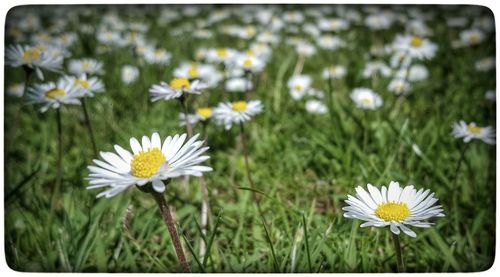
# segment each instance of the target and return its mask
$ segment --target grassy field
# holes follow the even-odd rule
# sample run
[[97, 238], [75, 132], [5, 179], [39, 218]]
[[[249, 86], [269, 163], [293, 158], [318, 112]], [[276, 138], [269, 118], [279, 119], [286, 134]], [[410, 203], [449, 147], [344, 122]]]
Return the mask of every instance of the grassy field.
[[[474, 121], [481, 126], [495, 126], [496, 104], [484, 99], [485, 91], [496, 88], [495, 71], [477, 72], [474, 65], [480, 59], [495, 55], [494, 32], [489, 33], [485, 42], [473, 47], [451, 48], [451, 41], [457, 39], [461, 29], [448, 27], [444, 20], [449, 16], [467, 16], [467, 7], [444, 9], [421, 6], [421, 11], [435, 13], [435, 18], [427, 22], [433, 33], [429, 38], [440, 47], [434, 59], [422, 62], [429, 69], [429, 78], [412, 85], [409, 95], [399, 97], [386, 89], [391, 78], [364, 79], [361, 74], [364, 66], [370, 60], [369, 49], [376, 42], [391, 43], [395, 35], [404, 33], [404, 24], [395, 23], [387, 30], [375, 32], [358, 22], [338, 34], [348, 46], [332, 52], [319, 48], [316, 54], [306, 59], [302, 72], [313, 77], [313, 86], [332, 96], [329, 114], [310, 114], [304, 109], [304, 101], [295, 101], [290, 97], [286, 83], [293, 72], [298, 56], [292, 47], [284, 43], [276, 45], [263, 73], [255, 77], [255, 89], [248, 97], [263, 101], [264, 111], [245, 124], [249, 151], [250, 167], [256, 187], [260, 191], [264, 218], [259, 215], [245, 175], [245, 165], [236, 127], [229, 130], [211, 123], [206, 128], [212, 172], [206, 174], [211, 209], [206, 240], [210, 247], [204, 260], [199, 259], [201, 193], [199, 178], [176, 178], [168, 185], [165, 194], [178, 224], [192, 272], [396, 272], [396, 260], [388, 228], [358, 228], [361, 222], [344, 218], [342, 208], [348, 194], [355, 195], [355, 186], [368, 184], [387, 185], [392, 180], [434, 190], [447, 217], [437, 219], [430, 229], [412, 228], [419, 234], [417, 238], [400, 235], [407, 272], [437, 272], [484, 271], [493, 264], [495, 253], [495, 233], [496, 173], [495, 147], [478, 141], [471, 142], [454, 187], [455, 167], [465, 144], [451, 135], [451, 125], [459, 120]], [[61, 107], [63, 136], [62, 186], [55, 192], [57, 148], [56, 113], [53, 109], [41, 114], [36, 106], [24, 105], [16, 122], [15, 117], [22, 100], [5, 94], [4, 118], [6, 142], [4, 182], [5, 252], [8, 265], [18, 271], [109, 272], [176, 272], [180, 270], [170, 238], [153, 199], [134, 187], [110, 199], [95, 199], [97, 192], [86, 190], [88, 170], [93, 154], [80, 106]], [[158, 9], [146, 6], [127, 9], [99, 7], [88, 16], [66, 16], [66, 30], [78, 30], [82, 23], [98, 25], [103, 14], [113, 9], [124, 22], [141, 22], [150, 26], [145, 36], [173, 54], [167, 66], [140, 64], [128, 48], [118, 48], [100, 54], [95, 36], [84, 35], [71, 47], [72, 59], [90, 57], [103, 62], [105, 74], [101, 75], [107, 91], [87, 100], [99, 151], [113, 151], [114, 143], [128, 148], [128, 139], [159, 132], [162, 137], [185, 132], [178, 119], [179, 105], [176, 101], [149, 102], [148, 90], [151, 85], [170, 80], [174, 69], [183, 61], [193, 61], [198, 47], [230, 47], [243, 51], [251, 41], [231, 37], [216, 31], [224, 24], [243, 24], [236, 15], [208, 28], [214, 31], [213, 38], [201, 39], [192, 37], [189, 32], [174, 37], [170, 34], [183, 25], [206, 17], [215, 8], [205, 7], [198, 16], [182, 18], [162, 27], [157, 25]], [[366, 112], [356, 108], [349, 95], [355, 87], [369, 87], [381, 95], [385, 103], [378, 109]], [[191, 99], [190, 105], [211, 105], [240, 96], [225, 91], [222, 83], [201, 96]], [[346, 77], [333, 83], [333, 90], [321, 77], [322, 69], [333, 64], [345, 65], [348, 73]], [[138, 65], [141, 73], [137, 82], [125, 86], [120, 79], [121, 65]], [[20, 68], [6, 67], [5, 86], [24, 81], [24, 71]], [[44, 27], [54, 19], [46, 10], [36, 9], [30, 12], [40, 12]], [[44, 71], [46, 80], [56, 80], [59, 74]], [[57, 193], [55, 208], [51, 210], [52, 193]], [[421, 156], [413, 151], [413, 143], [421, 149]], [[278, 5], [278, 11], [297, 8]], [[458, 202], [453, 206], [452, 196], [458, 193]], [[195, 125], [195, 132], [202, 132], [201, 125]], [[395, 10], [396, 14], [405, 14], [406, 9]], [[354, 6], [362, 15], [366, 14], [361, 7]], [[481, 13], [492, 16], [485, 8]], [[297, 36], [308, 36], [301, 30]]]

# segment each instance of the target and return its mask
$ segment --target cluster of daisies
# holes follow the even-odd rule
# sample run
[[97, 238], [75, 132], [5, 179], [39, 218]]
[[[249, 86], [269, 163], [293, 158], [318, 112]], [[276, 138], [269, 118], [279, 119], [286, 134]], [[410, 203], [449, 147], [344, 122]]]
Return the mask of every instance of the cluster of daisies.
[[[315, 6], [304, 9], [283, 9], [278, 6], [263, 6], [249, 5], [209, 9], [199, 6], [160, 7], [155, 22], [173, 39], [184, 37], [200, 42], [212, 42], [220, 37], [239, 42], [238, 47], [219, 44], [194, 49], [191, 57], [174, 62], [172, 58], [173, 51], [165, 48], [147, 35], [152, 27], [146, 23], [122, 19], [113, 8], [101, 16], [97, 25], [89, 24], [93, 10], [82, 7], [74, 10], [58, 9], [51, 11], [65, 20], [52, 20], [46, 29], [37, 12], [13, 13], [7, 25], [7, 35], [14, 43], [5, 49], [6, 65], [23, 68], [27, 77], [26, 83], [11, 84], [7, 90], [11, 95], [22, 96], [27, 91], [26, 100], [30, 103], [40, 104], [42, 112], [65, 105], [80, 104], [81, 99], [106, 90], [100, 76], [106, 76], [103, 62], [92, 58], [73, 58], [73, 51], [79, 47], [85, 50], [88, 57], [94, 54], [106, 55], [117, 49], [126, 49], [132, 58], [130, 64], [120, 64], [121, 81], [126, 86], [138, 81], [144, 65], [155, 66], [158, 71], [170, 70], [172, 78], [147, 85], [150, 101], [179, 101], [183, 110], [176, 119], [185, 127], [211, 122], [227, 129], [244, 123], [263, 111], [263, 101], [250, 99], [258, 95], [258, 86], [276, 51], [288, 51], [298, 59], [294, 69], [284, 82], [292, 101], [304, 101], [305, 111], [315, 114], [327, 114], [330, 108], [324, 98], [337, 92], [331, 88], [325, 92], [323, 84], [339, 82], [348, 76], [360, 76], [365, 81], [387, 80], [387, 87], [376, 87], [403, 97], [410, 93], [415, 83], [427, 81], [430, 74], [425, 64], [437, 55], [439, 47], [430, 24], [439, 14], [434, 11], [424, 11], [417, 7], [393, 7], [389, 9], [379, 6], [350, 7], [346, 6]], [[184, 176], [201, 176], [213, 168], [202, 164], [209, 159], [204, 141], [198, 140], [199, 135], [187, 134], [168, 136], [162, 141], [158, 133], [153, 133], [151, 137], [130, 138], [130, 151], [118, 145], [114, 145], [115, 152], [102, 152], [89, 168], [89, 189], [106, 188], [98, 196], [111, 197], [133, 186], [150, 186], [158, 193], [164, 192], [169, 179]], [[378, 188], [368, 184], [367, 189], [356, 187], [356, 196], [349, 195], [344, 208], [344, 217], [366, 221], [360, 226], [387, 227], [395, 234], [404, 233], [415, 238], [416, 233], [407, 227], [431, 227], [430, 218], [444, 216], [443, 210], [434, 194], [430, 190], [418, 189], [411, 185], [402, 187], [396, 181]], [[375, 35], [368, 54], [352, 57], [364, 60], [362, 71], [354, 72], [348, 64], [332, 64], [313, 72], [303, 72], [305, 61], [320, 57], [324, 53], [353, 50], [350, 32], [353, 28], [364, 28]], [[446, 23], [451, 28], [456, 28], [458, 35], [449, 42], [453, 48], [474, 47], [485, 42], [494, 32], [493, 18], [481, 14], [481, 10], [470, 8], [467, 15], [447, 18]], [[453, 125], [453, 135], [467, 143], [474, 139], [479, 139], [489, 144], [495, 144], [495, 129], [461, 121]], [[382, 93], [366, 85], [351, 88], [350, 97], [357, 108], [365, 110], [376, 110], [384, 104]], [[233, 99], [212, 104], [200, 100], [187, 103], [189, 99], [220, 91], [225, 93], [218, 99]], [[474, 65], [477, 72], [488, 72], [495, 68], [495, 57], [485, 57]], [[403, 30], [387, 43], [378, 37], [382, 31], [398, 27]], [[26, 87], [30, 74], [35, 74], [41, 82]], [[53, 81], [43, 82], [47, 71], [59, 74]], [[485, 98], [495, 102], [495, 89], [486, 91]], [[91, 50], [87, 40], [95, 40], [98, 46]], [[77, 31], [66, 31], [68, 23], [78, 27]], [[177, 28], [164, 28], [174, 23]]]

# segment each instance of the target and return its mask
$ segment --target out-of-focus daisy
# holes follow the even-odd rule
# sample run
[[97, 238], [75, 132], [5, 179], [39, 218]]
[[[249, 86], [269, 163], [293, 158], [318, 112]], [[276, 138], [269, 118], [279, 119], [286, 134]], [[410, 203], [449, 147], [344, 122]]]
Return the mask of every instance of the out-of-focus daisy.
[[475, 122], [467, 123], [462, 120], [453, 124], [453, 128], [452, 135], [456, 138], [463, 138], [464, 143], [468, 143], [474, 139], [478, 139], [488, 144], [495, 144], [495, 129], [489, 126], [483, 127], [477, 126]]
[[271, 44], [274, 45], [280, 42], [280, 36], [270, 31], [265, 31], [257, 35], [256, 39], [258, 42]]
[[223, 78], [222, 74], [217, 70], [215, 66], [211, 64], [193, 63], [183, 62], [180, 66], [175, 69], [172, 75], [177, 78], [185, 78], [190, 80], [197, 79], [202, 80], [207, 86], [211, 88], [217, 86]]
[[8, 86], [6, 90], [7, 94], [16, 97], [22, 97], [24, 92], [24, 83], [16, 83]]
[[317, 50], [316, 51], [316, 47], [312, 44], [308, 42], [304, 41], [302, 41], [298, 43], [295, 48], [296, 51], [299, 56], [309, 57], [315, 54]]
[[228, 79], [225, 83], [225, 90], [231, 92], [245, 92], [253, 89], [253, 85], [252, 81], [245, 77], [238, 77], [236, 78], [232, 78]]
[[312, 99], [307, 101], [306, 100], [305, 107], [307, 112], [314, 114], [324, 114], [328, 112], [328, 109], [324, 103], [318, 100]]
[[408, 77], [407, 75], [408, 81], [419, 81], [424, 80], [428, 78], [429, 73], [427, 69], [424, 65], [418, 64], [417, 64], [410, 66], [410, 67], [408, 71]]
[[46, 111], [50, 108], [58, 109], [62, 104], [66, 104], [79, 105], [80, 103], [79, 97], [81, 97], [82, 93], [80, 89], [73, 83], [64, 78], [60, 78], [56, 83], [52, 82], [41, 84], [36, 84], [28, 89], [28, 103], [33, 104], [42, 104], [40, 110], [42, 113]]
[[309, 89], [311, 85], [312, 81], [311, 77], [307, 75], [295, 75], [290, 78], [287, 83], [288, 89], [289, 87], [289, 92], [293, 99], [297, 100], [302, 98], [307, 92]]
[[304, 15], [301, 12], [297, 11], [288, 11], [283, 13], [282, 18], [285, 22], [292, 23], [302, 23], [305, 19]]
[[5, 60], [6, 64], [14, 67], [25, 66], [35, 71], [39, 79], [43, 80], [43, 74], [41, 69], [45, 69], [51, 71], [59, 71], [62, 67], [63, 59], [63, 55], [56, 55], [55, 52], [52, 52], [50, 47], [43, 50], [38, 47], [34, 47], [26, 45], [22, 46], [22, 45], [17, 44], [15, 45], [10, 45], [6, 48], [5, 53]]
[[373, 30], [380, 30], [387, 29], [391, 26], [393, 21], [392, 18], [388, 17], [383, 14], [371, 14], [373, 15], [369, 15], [366, 17], [364, 22], [367, 27]]
[[347, 20], [339, 18], [334, 18], [330, 19], [319, 19], [318, 22], [318, 28], [323, 31], [325, 31], [336, 32], [345, 30], [349, 28], [349, 23]]
[[104, 90], [104, 85], [102, 81], [96, 77], [94, 77], [88, 78], [86, 74], [84, 73], [77, 77], [73, 76], [68, 76], [64, 77], [67, 78], [68, 82], [72, 83], [81, 90], [82, 96], [88, 96], [93, 97], [94, 93], [103, 92]]
[[496, 64], [495, 57], [487, 57], [477, 61], [475, 64], [475, 68], [477, 71], [484, 72], [491, 70], [496, 67]]
[[185, 78], [173, 78], [168, 85], [166, 82], [162, 82], [158, 85], [153, 85], [149, 90], [151, 98], [153, 102], [163, 99], [164, 100], [168, 100], [177, 98], [181, 97], [184, 93], [195, 94], [200, 94], [202, 90], [207, 88], [207, 85], [198, 80], [190, 81]]
[[462, 44], [468, 46], [472, 46], [477, 45], [483, 42], [485, 38], [485, 35], [481, 30], [477, 29], [468, 29], [470, 30], [465, 30], [463, 31], [459, 34], [460, 40]]
[[152, 64], [158, 64], [163, 65], [168, 64], [171, 58], [171, 54], [167, 51], [164, 49], [147, 49], [144, 53], [144, 57], [147, 63]]
[[206, 59], [208, 62], [217, 63], [227, 63], [231, 62], [237, 53], [237, 51], [231, 48], [216, 48], [214, 49], [209, 49], [206, 54]]
[[210, 147], [203, 147], [203, 141], [198, 141], [198, 134], [186, 141], [187, 134], [180, 135], [168, 136], [162, 144], [158, 133], [153, 133], [152, 137], [142, 136], [142, 144], [135, 138], [130, 138], [130, 144], [132, 153], [118, 145], [114, 146], [116, 153], [110, 152], [100, 152], [102, 160], [94, 159], [94, 165], [88, 166], [90, 173], [88, 179], [90, 184], [86, 189], [107, 188], [96, 196], [109, 198], [112, 197], [134, 185], [141, 186], [151, 183], [153, 189], [157, 192], [163, 193], [165, 189], [165, 185], [163, 181], [173, 178], [190, 175], [200, 177], [203, 173], [213, 170], [211, 168], [200, 164], [210, 158], [204, 154]]
[[[201, 122], [205, 122], [211, 118], [213, 114], [213, 109], [208, 107], [197, 108], [194, 114], [188, 114], [188, 120], [191, 125], [192, 126], [197, 123], [201, 121]], [[181, 126], [185, 126], [187, 121], [186, 120], [186, 116], [184, 113], [180, 113], [179, 116], [180, 124]]]
[[343, 40], [336, 36], [328, 35], [324, 35], [317, 38], [317, 43], [319, 47], [324, 49], [331, 50], [335, 50], [339, 48], [339, 47], [343, 47], [345, 44]]
[[438, 47], [436, 44], [425, 38], [418, 36], [404, 35], [397, 35], [392, 45], [392, 46], [396, 53], [400, 52], [404, 53], [412, 58], [421, 59], [430, 59], [434, 57], [437, 51]]
[[376, 93], [370, 89], [366, 88], [355, 88], [351, 93], [351, 98], [355, 103], [358, 108], [364, 109], [368, 109], [372, 110], [376, 109], [382, 105], [383, 101], [381, 97]]
[[369, 78], [373, 77], [373, 75], [378, 73], [379, 74], [384, 77], [387, 77], [391, 75], [392, 71], [390, 67], [388, 66], [383, 62], [379, 61], [374, 61], [376, 62], [368, 62], [365, 66], [362, 73], [364, 78]]
[[262, 112], [263, 106], [260, 100], [253, 100], [248, 102], [244, 101], [228, 102], [223, 102], [218, 105], [213, 111], [213, 116], [216, 123], [220, 125], [224, 125], [226, 129], [230, 129], [233, 124], [239, 124], [244, 122], [250, 120], [250, 118]]
[[245, 71], [255, 73], [261, 72], [264, 69], [265, 63], [261, 60], [254, 56], [245, 54], [243, 55], [239, 55], [235, 57], [235, 65], [239, 68], [243, 69]]
[[369, 184], [367, 185], [368, 191], [360, 186], [356, 187], [356, 196], [348, 195], [348, 199], [344, 201], [349, 205], [342, 208], [344, 211], [344, 217], [352, 219], [358, 219], [364, 221], [360, 227], [389, 227], [390, 231], [398, 236], [402, 230], [409, 237], [415, 237], [418, 235], [407, 226], [422, 228], [429, 228], [433, 223], [427, 221], [432, 218], [445, 216], [441, 205], [435, 205], [438, 200], [430, 190], [419, 189], [418, 191], [411, 185], [401, 188], [398, 182], [391, 181], [388, 188], [384, 186], [379, 189]]
[[322, 73], [322, 78], [325, 79], [339, 79], [344, 77], [347, 73], [346, 67], [339, 65], [335, 66], [331, 66], [324, 69]]
[[73, 60], [70, 61], [68, 67], [69, 72], [73, 74], [74, 75], [80, 75], [85, 73], [88, 74], [102, 74], [103, 72], [103, 63], [94, 59], [86, 58], [85, 59]]
[[486, 99], [492, 102], [496, 102], [496, 91], [494, 90], [488, 90], [485, 94], [485, 99]]
[[136, 81], [139, 76], [140, 73], [138, 68], [132, 65], [123, 65], [121, 69], [121, 78], [122, 82], [126, 84], [130, 84]]
[[401, 78], [396, 78], [392, 80], [391, 81], [388, 86], [388, 90], [393, 92], [397, 95], [405, 95], [410, 89], [410, 85], [408, 82]]

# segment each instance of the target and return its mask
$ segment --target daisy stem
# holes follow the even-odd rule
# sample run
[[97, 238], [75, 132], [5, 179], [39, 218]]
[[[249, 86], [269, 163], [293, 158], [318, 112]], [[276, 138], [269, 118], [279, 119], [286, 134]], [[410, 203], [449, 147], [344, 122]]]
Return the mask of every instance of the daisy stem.
[[178, 257], [180, 264], [184, 273], [189, 273], [190, 269], [185, 256], [181, 243], [180, 239], [177, 233], [174, 221], [169, 208], [165, 199], [164, 195], [155, 191], [151, 191], [158, 205], [163, 219], [166, 225], [173, 243], [177, 257]]
[[251, 176], [248, 159], [248, 150], [245, 138], [244, 129], [244, 127], [242, 122], [240, 122], [240, 138], [243, 150], [247, 178], [251, 189], [252, 189], [252, 194], [255, 200], [257, 207], [258, 211], [263, 218], [263, 213], [260, 204], [260, 199], [256, 193], [255, 190], [255, 186], [253, 180]]
[[363, 151], [367, 151], [366, 150], [368, 139], [368, 114], [366, 110], [363, 111], [364, 118], [363, 131]]
[[[209, 194], [205, 180], [203, 174], [200, 178], [201, 189], [202, 193], [201, 219], [201, 231], [203, 236], [206, 236], [207, 232], [208, 219], [209, 207]], [[206, 253], [206, 246], [205, 241], [202, 236], [200, 239], [200, 250], [199, 248], [200, 259], [203, 260]], [[208, 136], [206, 132], [206, 122], [203, 122], [203, 131], [205, 144], [207, 144], [207, 140]]]
[[186, 123], [186, 127], [188, 135], [188, 138], [191, 138], [193, 133], [191, 124], [188, 117], [189, 113], [188, 114], [187, 100], [185, 96], [181, 96], [179, 99], [182, 107], [185, 118]]
[[452, 191], [452, 203], [453, 207], [456, 212], [455, 221], [455, 227], [458, 231], [459, 230], [459, 226], [458, 222], [459, 218], [458, 205], [458, 193], [456, 188], [457, 186], [458, 175], [461, 167], [461, 165], [465, 159], [465, 155], [466, 151], [467, 150], [470, 143], [466, 143], [464, 147], [463, 147], [461, 151], [459, 160], [457, 162], [454, 175], [451, 189]]
[[57, 130], [58, 148], [58, 152], [56, 170], [57, 170], [56, 175], [56, 181], [55, 185], [53, 189], [51, 203], [51, 209], [48, 227], [50, 228], [53, 214], [55, 209], [56, 203], [58, 196], [61, 183], [62, 174], [62, 128], [60, 108], [57, 108], [56, 111]]
[[94, 157], [97, 157], [98, 155], [95, 139], [90, 119], [87, 108], [86, 103], [85, 97], [84, 96], [81, 100], [82, 102], [82, 106], [85, 118], [85, 121], [87, 129], [88, 130], [92, 145], [93, 149]]
[[397, 269], [399, 273], [405, 272], [405, 266], [402, 258], [402, 254], [401, 247], [399, 239], [399, 235], [397, 235], [391, 232], [392, 238], [396, 253], [397, 263]]

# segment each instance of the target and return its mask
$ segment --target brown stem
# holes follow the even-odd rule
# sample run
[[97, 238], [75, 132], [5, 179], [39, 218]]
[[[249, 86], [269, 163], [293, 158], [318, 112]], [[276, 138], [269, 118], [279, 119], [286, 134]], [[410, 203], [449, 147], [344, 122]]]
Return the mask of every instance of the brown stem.
[[175, 250], [177, 256], [181, 265], [183, 272], [188, 273], [190, 272], [189, 266], [186, 259], [179, 237], [176, 230], [174, 221], [171, 214], [170, 210], [163, 194], [153, 191], [151, 192], [155, 199], [158, 205], [163, 219], [166, 225], [173, 243]]

